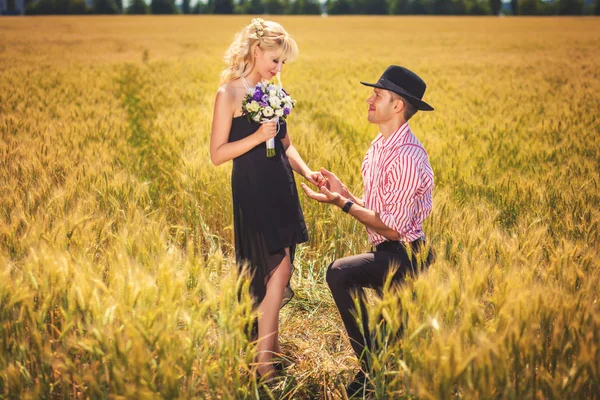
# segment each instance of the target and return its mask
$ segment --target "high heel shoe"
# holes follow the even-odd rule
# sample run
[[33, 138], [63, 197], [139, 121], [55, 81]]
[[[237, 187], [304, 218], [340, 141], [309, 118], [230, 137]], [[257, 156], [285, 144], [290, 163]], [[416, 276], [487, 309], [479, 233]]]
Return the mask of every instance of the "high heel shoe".
[[294, 362], [290, 359], [283, 355], [279, 354], [278, 355], [278, 356], [273, 359], [273, 363], [272, 364], [276, 371], [281, 372], [283, 372], [294, 365]]

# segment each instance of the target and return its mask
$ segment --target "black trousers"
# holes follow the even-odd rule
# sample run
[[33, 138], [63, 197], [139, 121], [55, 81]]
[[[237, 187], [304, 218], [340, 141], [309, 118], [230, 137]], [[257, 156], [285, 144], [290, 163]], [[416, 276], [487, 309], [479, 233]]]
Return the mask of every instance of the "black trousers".
[[[364, 288], [371, 288], [380, 292], [391, 269], [396, 268], [392, 280], [395, 285], [403, 282], [407, 274], [416, 274], [419, 269], [426, 268], [434, 258], [431, 250], [424, 258], [422, 253], [425, 243], [423, 239], [419, 239], [409, 244], [410, 248], [408, 252], [404, 244], [399, 242], [388, 241], [378, 245], [375, 251], [363, 254], [341, 258], [330, 264], [327, 271], [326, 279], [350, 339], [351, 344], [359, 360], [363, 366], [368, 368], [364, 354], [365, 347], [373, 351], [368, 325], [368, 317], [365, 305], [364, 294]], [[363, 335], [356, 319], [357, 311], [352, 295], [357, 293], [361, 310], [362, 324], [365, 335]], [[418, 259], [424, 260], [418, 265]]]

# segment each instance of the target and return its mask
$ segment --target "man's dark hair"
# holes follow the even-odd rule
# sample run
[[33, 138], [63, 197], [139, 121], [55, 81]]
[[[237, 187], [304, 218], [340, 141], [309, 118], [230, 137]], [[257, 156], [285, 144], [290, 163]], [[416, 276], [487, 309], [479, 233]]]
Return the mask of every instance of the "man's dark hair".
[[396, 100], [401, 100], [404, 104], [404, 117], [405, 121], [409, 121], [417, 112], [418, 111], [416, 107], [410, 103], [410, 102], [400, 95], [394, 92], [389, 91], [391, 95], [390, 99], [391, 98], [390, 102], [392, 102]]

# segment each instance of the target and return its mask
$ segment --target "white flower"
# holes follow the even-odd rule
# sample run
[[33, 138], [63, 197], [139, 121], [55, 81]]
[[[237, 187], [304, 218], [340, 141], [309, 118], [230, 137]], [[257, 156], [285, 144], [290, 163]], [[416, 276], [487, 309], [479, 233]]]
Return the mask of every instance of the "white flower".
[[274, 112], [273, 108], [266, 106], [263, 111], [265, 117], [270, 117], [274, 115]]
[[275, 111], [275, 115], [278, 117], [282, 117], [284, 113], [283, 109], [278, 109], [276, 110]]
[[269, 93], [268, 91], [269, 96], [275, 96], [277, 93], [276, 89], [271, 87], [269, 90]]
[[256, 122], [260, 122], [261, 114], [259, 113], [257, 114], [253, 117], [253, 120]]
[[251, 112], [256, 112], [258, 111], [260, 107], [258, 103], [258, 102], [253, 100], [248, 106], [247, 104], [247, 109]]
[[276, 96], [273, 96], [269, 97], [269, 102], [271, 106], [271, 107], [276, 108], [280, 107], [281, 103], [281, 100]]
[[287, 103], [291, 103], [292, 101], [291, 97], [289, 96], [285, 96], [284, 101]]

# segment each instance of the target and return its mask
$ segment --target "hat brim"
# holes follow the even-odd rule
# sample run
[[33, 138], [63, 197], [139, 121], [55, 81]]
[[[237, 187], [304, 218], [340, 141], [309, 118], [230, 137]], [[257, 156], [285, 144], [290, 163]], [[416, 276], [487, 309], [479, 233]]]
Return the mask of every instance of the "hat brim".
[[360, 83], [365, 86], [377, 88], [390, 91], [396, 93], [404, 98], [408, 101], [420, 111], [432, 111], [435, 109], [431, 105], [417, 98], [402, 90], [386, 87], [377, 83], [367, 83], [361, 81]]

